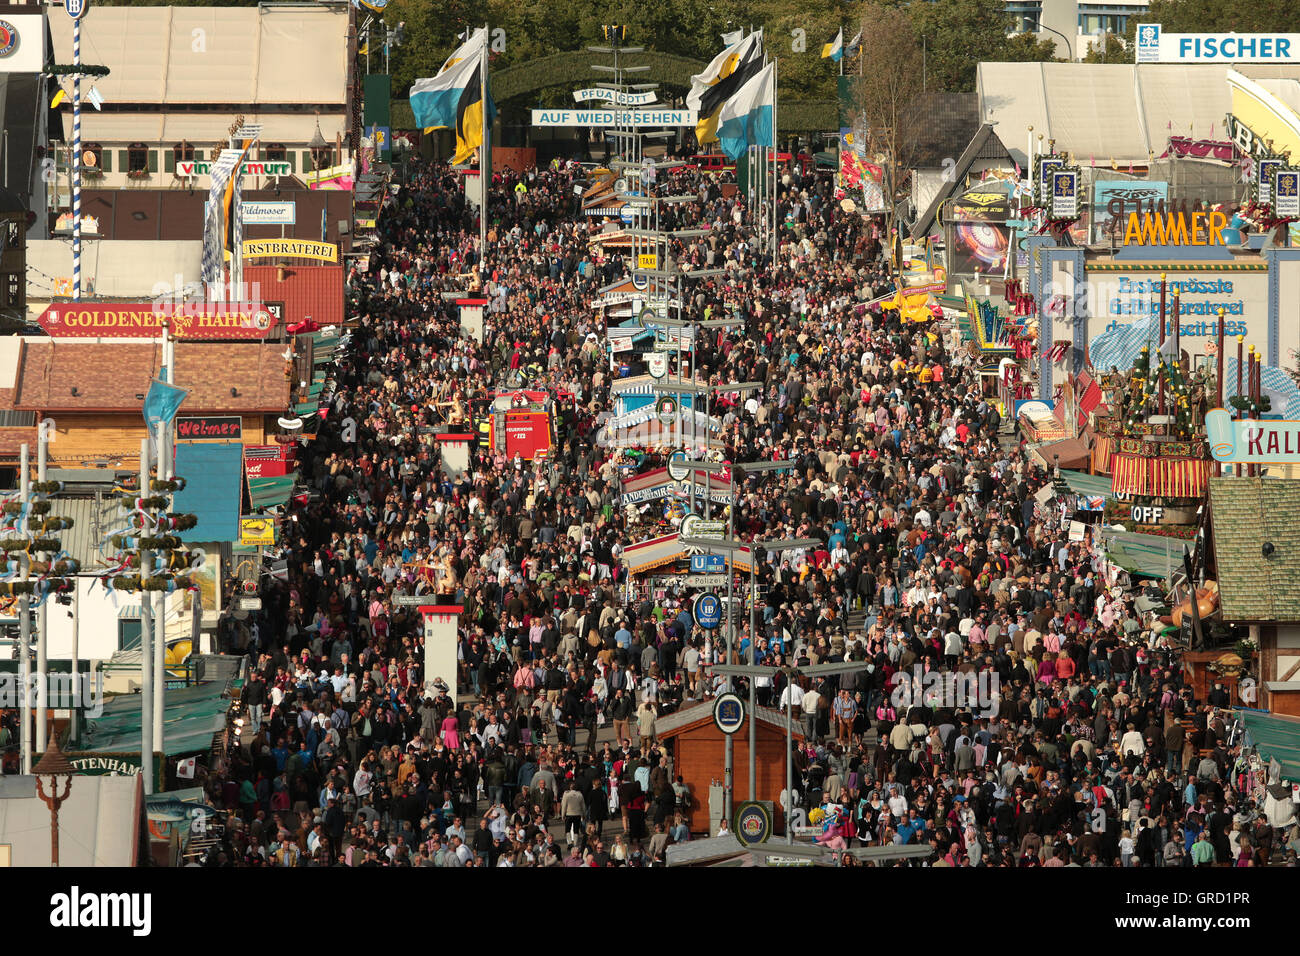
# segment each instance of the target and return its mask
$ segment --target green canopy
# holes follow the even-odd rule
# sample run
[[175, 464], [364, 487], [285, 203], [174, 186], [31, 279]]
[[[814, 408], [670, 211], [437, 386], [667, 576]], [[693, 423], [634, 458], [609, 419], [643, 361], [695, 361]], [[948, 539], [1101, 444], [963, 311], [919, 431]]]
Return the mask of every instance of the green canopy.
[[1133, 532], [1107, 532], [1106, 554], [1110, 560], [1132, 574], [1163, 579], [1174, 569], [1181, 567], [1185, 542], [1181, 539], [1166, 536], [1145, 534]]
[[1107, 476], [1097, 476], [1075, 470], [1061, 469], [1061, 478], [1069, 488], [1072, 493], [1082, 496], [1095, 496], [1108, 497], [1111, 492], [1111, 478]]
[[[214, 736], [225, 728], [230, 701], [223, 696], [224, 682], [213, 683], [164, 691], [164, 737], [162, 750], [168, 757], [209, 750]], [[141, 744], [141, 707], [138, 695], [122, 695], [106, 701], [100, 717], [87, 720], [77, 750], [81, 752], [139, 752]]]
[[1254, 710], [1238, 709], [1237, 713], [1245, 726], [1250, 742], [1254, 744], [1265, 761], [1275, 759], [1282, 765], [1282, 776], [1292, 780], [1300, 779], [1300, 720]]
[[292, 493], [297, 477], [296, 471], [283, 476], [259, 477], [248, 477], [250, 505], [253, 510], [284, 505]]

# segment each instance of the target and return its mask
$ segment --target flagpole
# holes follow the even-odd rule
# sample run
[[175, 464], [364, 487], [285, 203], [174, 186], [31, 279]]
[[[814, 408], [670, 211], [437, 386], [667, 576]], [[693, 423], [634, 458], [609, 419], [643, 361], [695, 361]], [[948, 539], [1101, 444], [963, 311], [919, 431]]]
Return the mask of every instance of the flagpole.
[[[80, 302], [82, 289], [81, 274], [81, 249], [82, 245], [81, 226], [81, 117], [80, 110], [81, 90], [80, 17], [73, 17], [73, 147], [72, 170], [73, 240], [73, 301]], [[4, 161], [8, 162], [8, 149], [6, 148]]]
[[772, 196], [771, 234], [772, 238], [772, 263], [775, 264], [778, 251], [778, 190], [777, 186], [778, 164], [777, 154], [778, 132], [778, 110], [777, 112], [779, 59], [773, 57], [773, 106], [772, 129], [772, 147], [773, 151], [772, 162], [773, 175]]
[[485, 261], [486, 249], [486, 220], [488, 212], [488, 202], [490, 175], [490, 135], [487, 78], [488, 42], [489, 37], [487, 24], [484, 24], [485, 34], [483, 47], [480, 53], [480, 87], [482, 122], [482, 139], [479, 152], [480, 202], [479, 255], [480, 282], [485, 281], [486, 275]]

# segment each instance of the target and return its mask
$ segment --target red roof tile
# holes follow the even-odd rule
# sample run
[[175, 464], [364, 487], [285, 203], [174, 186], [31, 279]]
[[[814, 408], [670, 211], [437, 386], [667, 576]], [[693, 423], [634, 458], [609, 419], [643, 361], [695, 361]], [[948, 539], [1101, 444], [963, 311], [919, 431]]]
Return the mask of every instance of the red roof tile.
[[[297, 265], [281, 267], [244, 265], [243, 279], [246, 284], [256, 289], [256, 297], [263, 303], [273, 302], [284, 303], [285, 324], [295, 324], [310, 316], [319, 326], [342, 325], [344, 312], [343, 280], [344, 274], [342, 265]], [[283, 283], [277, 279], [278, 271], [282, 267], [285, 277]]]
[[[161, 365], [161, 343], [55, 343], [24, 343], [11, 407], [23, 410], [52, 411], [125, 411], [142, 409], [142, 398]], [[181, 342], [175, 345], [174, 383], [191, 390], [182, 407], [183, 412], [269, 413], [286, 410], [289, 399], [289, 383], [285, 376], [281, 345], [252, 342], [221, 343]], [[232, 397], [231, 387], [239, 391]], [[0, 389], [0, 404], [5, 399]]]

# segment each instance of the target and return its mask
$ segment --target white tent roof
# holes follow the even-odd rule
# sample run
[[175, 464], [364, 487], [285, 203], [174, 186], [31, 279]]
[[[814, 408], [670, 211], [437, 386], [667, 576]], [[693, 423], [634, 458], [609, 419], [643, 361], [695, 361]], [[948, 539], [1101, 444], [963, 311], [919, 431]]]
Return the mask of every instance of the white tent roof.
[[[1229, 66], [1209, 64], [1095, 64], [1053, 63], [981, 63], [978, 68], [977, 85], [981, 123], [995, 123], [997, 134], [1018, 162], [1025, 165], [1030, 125], [1035, 142], [1042, 133], [1042, 149], [1054, 138], [1058, 151], [1072, 153], [1076, 164], [1146, 163], [1151, 154], [1163, 154], [1170, 134], [1205, 138], [1225, 136], [1224, 117], [1232, 108], [1226, 77]], [[1300, 64], [1248, 64], [1235, 67], [1293, 105], [1300, 105]]]
[[[257, 104], [341, 104], [346, 100], [347, 6], [342, 4], [240, 7], [96, 6], [82, 27], [82, 61], [107, 66], [111, 73], [96, 84], [108, 104], [182, 104], [205, 103], [240, 104], [251, 112]], [[55, 50], [71, 50], [72, 21], [65, 16], [49, 16]]]

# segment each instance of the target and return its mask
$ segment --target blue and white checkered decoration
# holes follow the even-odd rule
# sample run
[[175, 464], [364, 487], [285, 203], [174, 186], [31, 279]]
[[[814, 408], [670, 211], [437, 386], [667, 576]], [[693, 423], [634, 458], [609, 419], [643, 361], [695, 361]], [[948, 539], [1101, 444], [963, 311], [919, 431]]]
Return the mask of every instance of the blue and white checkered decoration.
[[[1156, 313], [1128, 324], [1105, 331], [1090, 342], [1088, 348], [1089, 359], [1094, 369], [1105, 374], [1114, 368], [1124, 372], [1132, 368], [1143, 347], [1149, 347], [1153, 354], [1157, 351], [1159, 339], [1159, 318]], [[1166, 351], [1172, 354], [1172, 336], [1166, 339]]]
[[[1300, 419], [1300, 390], [1285, 370], [1272, 366], [1263, 366], [1260, 373], [1261, 389], [1271, 400], [1270, 416], [1280, 415], [1283, 419], [1292, 420]], [[1238, 363], [1235, 357], [1224, 355], [1224, 399], [1225, 407], [1230, 408], [1230, 399], [1237, 394], [1237, 371]], [[1247, 371], [1247, 363], [1242, 363], [1242, 384], [1244, 393], [1246, 387]]]

